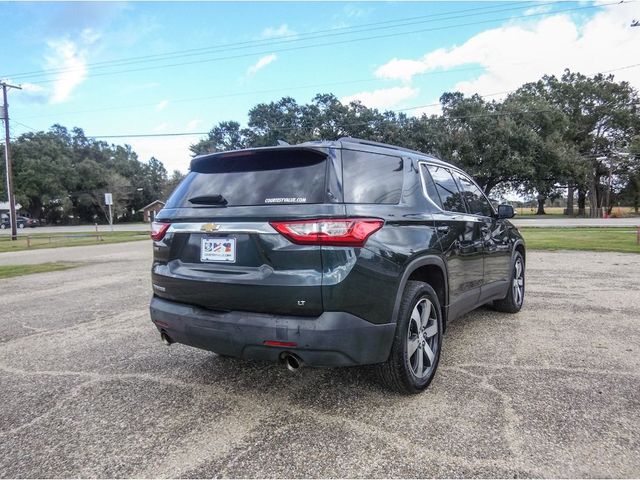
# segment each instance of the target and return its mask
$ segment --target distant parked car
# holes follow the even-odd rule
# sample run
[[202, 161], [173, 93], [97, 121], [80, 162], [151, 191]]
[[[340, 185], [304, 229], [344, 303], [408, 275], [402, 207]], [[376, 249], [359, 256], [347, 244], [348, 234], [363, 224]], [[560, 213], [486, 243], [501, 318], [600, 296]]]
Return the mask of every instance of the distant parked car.
[[[18, 216], [17, 219], [17, 227], [22, 228], [29, 227], [34, 228], [39, 225], [39, 221], [37, 219], [33, 219], [28, 217]], [[3, 217], [0, 226], [1, 229], [6, 229], [10, 228], [10, 224], [9, 217]]]

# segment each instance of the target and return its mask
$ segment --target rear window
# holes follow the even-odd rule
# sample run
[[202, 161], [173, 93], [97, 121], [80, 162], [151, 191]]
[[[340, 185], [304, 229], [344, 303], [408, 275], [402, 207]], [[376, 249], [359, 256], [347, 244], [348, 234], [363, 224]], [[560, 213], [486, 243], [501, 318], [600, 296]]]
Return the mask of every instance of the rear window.
[[346, 203], [385, 204], [398, 204], [401, 198], [403, 175], [403, 159], [395, 156], [384, 155], [348, 150], [342, 150], [343, 167], [344, 199]]
[[202, 207], [212, 205], [242, 206], [288, 204], [323, 203], [325, 197], [326, 157], [323, 153], [301, 150], [278, 150], [274, 151], [241, 153], [210, 159], [194, 160], [192, 170], [168, 200], [165, 208]]

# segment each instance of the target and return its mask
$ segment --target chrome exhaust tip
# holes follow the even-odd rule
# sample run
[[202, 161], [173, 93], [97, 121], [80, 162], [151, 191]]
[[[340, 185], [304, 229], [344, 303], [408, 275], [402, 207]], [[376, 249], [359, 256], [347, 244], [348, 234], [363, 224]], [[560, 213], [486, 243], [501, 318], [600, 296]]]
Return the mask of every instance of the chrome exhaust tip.
[[164, 345], [169, 346], [173, 343], [175, 343], [173, 341], [168, 335], [165, 331], [161, 331], [160, 336], [161, 334], [161, 339], [164, 344]]
[[299, 357], [295, 355], [290, 353], [283, 354], [283, 361], [287, 369], [292, 372], [296, 372], [305, 365]]

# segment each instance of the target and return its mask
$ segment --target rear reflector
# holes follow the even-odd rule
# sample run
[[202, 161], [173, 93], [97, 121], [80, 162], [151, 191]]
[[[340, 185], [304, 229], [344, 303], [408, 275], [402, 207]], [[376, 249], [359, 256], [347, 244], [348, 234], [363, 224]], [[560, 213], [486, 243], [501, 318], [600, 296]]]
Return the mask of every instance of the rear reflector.
[[384, 222], [380, 219], [355, 218], [342, 219], [321, 219], [275, 222], [270, 222], [275, 229], [294, 243], [301, 244], [362, 247], [365, 243], [369, 236], [381, 228]]
[[298, 343], [292, 342], [272, 341], [264, 341], [263, 344], [268, 346], [281, 347], [296, 347]]
[[170, 223], [152, 222], [151, 227], [151, 238], [155, 241], [159, 241], [163, 239], [167, 231], [170, 226]]

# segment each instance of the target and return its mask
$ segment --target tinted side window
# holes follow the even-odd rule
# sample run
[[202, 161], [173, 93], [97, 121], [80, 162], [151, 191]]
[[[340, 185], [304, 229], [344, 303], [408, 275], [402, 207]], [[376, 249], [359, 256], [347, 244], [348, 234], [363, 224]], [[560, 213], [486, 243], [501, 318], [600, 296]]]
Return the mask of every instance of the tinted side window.
[[493, 216], [493, 211], [491, 205], [482, 192], [470, 179], [463, 175], [457, 174], [464, 197], [468, 207], [469, 213], [476, 215], [489, 216]]
[[403, 159], [399, 157], [347, 150], [342, 150], [343, 167], [344, 199], [345, 203], [360, 203], [395, 204], [399, 203], [401, 197], [403, 177]]
[[429, 198], [437, 205], [441, 208], [443, 207], [441, 200], [437, 191], [436, 186], [425, 164], [421, 164], [421, 174], [426, 188], [426, 192]]
[[443, 209], [447, 211], [466, 213], [466, 209], [461, 194], [453, 177], [449, 170], [443, 167], [432, 165], [428, 165], [428, 169], [436, 186], [436, 189], [440, 197]]

